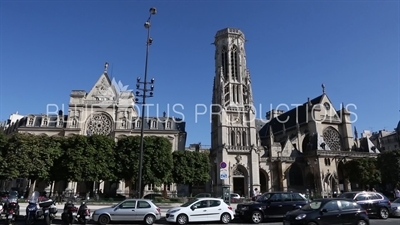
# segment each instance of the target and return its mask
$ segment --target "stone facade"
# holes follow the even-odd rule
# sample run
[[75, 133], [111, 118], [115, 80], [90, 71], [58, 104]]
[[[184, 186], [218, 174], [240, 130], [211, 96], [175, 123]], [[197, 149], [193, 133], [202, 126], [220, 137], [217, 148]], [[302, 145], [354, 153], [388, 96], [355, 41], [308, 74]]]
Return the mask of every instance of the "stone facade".
[[[345, 161], [360, 157], [375, 157], [379, 151], [373, 151], [363, 150], [353, 134], [350, 118], [351, 114], [344, 105], [337, 111], [326, 94], [324, 85], [322, 94], [312, 99], [308, 98], [304, 103], [286, 112], [279, 110], [273, 110], [267, 113], [267, 119], [263, 121], [255, 119], [250, 73], [246, 66], [245, 39], [244, 35], [239, 29], [227, 28], [217, 32], [214, 43], [216, 47], [215, 56], [216, 73], [214, 78], [213, 95], [212, 99], [213, 107], [211, 134], [211, 163], [213, 167], [211, 174], [215, 195], [221, 195], [222, 186], [229, 186], [232, 192], [245, 196], [250, 196], [253, 189], [257, 188], [263, 192], [294, 190], [304, 192], [308, 191], [315, 195], [328, 196], [335, 192], [351, 190], [351, 185], [343, 176], [343, 165]], [[220, 162], [226, 162], [228, 173], [228, 179], [220, 179]]]
[[[127, 136], [140, 135], [141, 125], [140, 116], [135, 107], [135, 99], [132, 91], [119, 91], [110, 79], [106, 69], [101, 75], [93, 87], [89, 92], [82, 90], [73, 90], [70, 95], [70, 100], [67, 116], [61, 110], [55, 114], [27, 115], [12, 123], [3, 131], [7, 134], [16, 133], [14, 132], [53, 136], [89, 135], [96, 134], [112, 136], [116, 139]], [[178, 118], [168, 117], [165, 112], [161, 117], [147, 117], [144, 125], [145, 135], [149, 135], [162, 136], [167, 138], [171, 141], [173, 150], [185, 150], [186, 139], [185, 122]], [[69, 183], [63, 182], [53, 185], [54, 191], [63, 191], [67, 188], [74, 192], [85, 193], [95, 189], [102, 189], [104, 193], [111, 192], [115, 192], [123, 194], [129, 193], [129, 185], [122, 181], [118, 184], [114, 184], [107, 182], [102, 182], [98, 187], [86, 186], [88, 184], [72, 182]], [[145, 187], [145, 194], [153, 192], [153, 189], [162, 189], [162, 187], [155, 187], [149, 185]], [[176, 185], [172, 185], [167, 188], [170, 193], [177, 191]]]

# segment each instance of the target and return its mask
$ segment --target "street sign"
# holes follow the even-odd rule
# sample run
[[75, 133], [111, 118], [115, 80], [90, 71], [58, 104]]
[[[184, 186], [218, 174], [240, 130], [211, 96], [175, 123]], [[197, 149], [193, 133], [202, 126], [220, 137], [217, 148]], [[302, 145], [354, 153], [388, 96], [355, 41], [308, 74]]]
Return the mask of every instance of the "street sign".
[[228, 165], [224, 162], [221, 162], [220, 164], [220, 168], [226, 168], [227, 166]]
[[228, 179], [228, 170], [225, 168], [221, 168], [220, 171], [220, 179]]

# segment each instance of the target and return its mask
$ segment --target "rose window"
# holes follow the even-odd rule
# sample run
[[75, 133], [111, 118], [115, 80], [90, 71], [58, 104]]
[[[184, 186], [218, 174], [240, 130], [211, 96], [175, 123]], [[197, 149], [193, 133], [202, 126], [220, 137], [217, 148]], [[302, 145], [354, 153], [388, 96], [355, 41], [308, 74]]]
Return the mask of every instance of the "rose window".
[[89, 120], [87, 125], [87, 129], [90, 134], [103, 135], [108, 135], [111, 133], [112, 129], [112, 123], [111, 119], [107, 116], [103, 114], [95, 114], [97, 115], [93, 115]]
[[340, 151], [341, 147], [341, 140], [339, 132], [334, 129], [330, 127], [328, 127], [323, 133], [323, 138], [325, 143], [330, 149], [331, 150], [336, 151]]

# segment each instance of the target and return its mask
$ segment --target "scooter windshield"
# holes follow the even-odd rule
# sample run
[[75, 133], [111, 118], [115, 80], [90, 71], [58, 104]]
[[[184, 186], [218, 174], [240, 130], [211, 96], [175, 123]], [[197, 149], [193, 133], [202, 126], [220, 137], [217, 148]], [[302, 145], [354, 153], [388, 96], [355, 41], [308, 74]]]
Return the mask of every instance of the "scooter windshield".
[[39, 200], [39, 195], [41, 194], [37, 191], [36, 191], [33, 193], [32, 194], [28, 201], [30, 203], [37, 204]]
[[8, 196], [8, 197], [7, 201], [11, 203], [16, 202], [18, 202], [18, 192], [16, 191], [12, 191]]

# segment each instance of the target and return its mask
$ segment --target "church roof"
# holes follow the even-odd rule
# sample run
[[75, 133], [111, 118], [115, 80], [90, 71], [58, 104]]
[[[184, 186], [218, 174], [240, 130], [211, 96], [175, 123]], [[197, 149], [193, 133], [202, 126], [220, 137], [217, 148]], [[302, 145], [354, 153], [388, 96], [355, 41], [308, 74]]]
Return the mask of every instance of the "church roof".
[[[285, 129], [289, 129], [293, 127], [296, 127], [297, 124], [301, 124], [307, 122], [307, 113], [308, 115], [307, 109], [310, 107], [307, 107], [308, 102], [305, 102], [305, 103], [286, 112], [274, 118], [269, 121], [263, 126], [259, 132], [260, 137], [267, 137], [269, 134], [269, 129], [271, 126], [274, 134], [282, 132], [285, 126]], [[324, 94], [323, 94], [311, 100], [310, 101], [311, 105], [313, 105], [320, 104]]]

